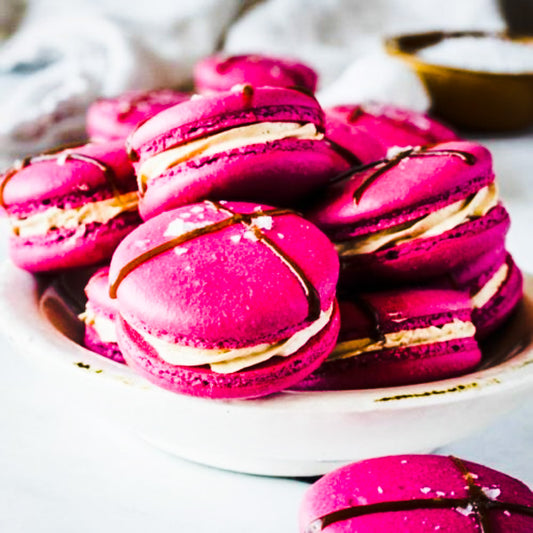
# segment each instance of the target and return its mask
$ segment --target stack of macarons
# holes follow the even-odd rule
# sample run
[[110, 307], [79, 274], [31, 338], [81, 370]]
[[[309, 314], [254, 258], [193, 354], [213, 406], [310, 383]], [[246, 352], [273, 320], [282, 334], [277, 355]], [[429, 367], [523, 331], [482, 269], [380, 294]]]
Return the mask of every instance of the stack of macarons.
[[198, 93], [193, 96], [169, 90], [129, 93], [93, 104], [87, 117], [90, 144], [26, 159], [7, 172], [0, 183], [0, 200], [12, 223], [11, 252], [14, 263], [32, 272], [51, 272], [105, 264], [86, 286], [85, 346], [120, 363], [124, 361], [153, 382], [175, 392], [211, 398], [252, 398], [287, 389], [311, 390], [380, 387], [440, 379], [471, 371], [482, 360], [478, 342], [508, 318], [521, 298], [523, 278], [504, 246], [510, 218], [498, 199], [490, 153], [478, 144], [458, 140], [454, 132], [422, 114], [374, 104], [339, 107], [324, 111], [313, 95], [318, 78], [311, 68], [296, 62], [256, 55], [204, 59], [194, 70]]

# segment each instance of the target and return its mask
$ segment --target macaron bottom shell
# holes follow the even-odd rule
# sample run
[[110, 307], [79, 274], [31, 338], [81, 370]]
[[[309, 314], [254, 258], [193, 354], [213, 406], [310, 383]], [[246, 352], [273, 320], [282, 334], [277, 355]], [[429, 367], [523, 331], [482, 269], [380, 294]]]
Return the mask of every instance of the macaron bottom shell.
[[89, 326], [86, 326], [84, 338], [84, 343], [85, 347], [92, 351], [119, 363], [126, 363], [117, 343], [111, 342], [103, 342], [96, 331]]
[[492, 248], [501, 248], [510, 224], [509, 215], [503, 206], [499, 205], [489, 211], [485, 216], [468, 221], [438, 236], [417, 239], [385, 249], [370, 253], [341, 257], [340, 285], [350, 287], [378, 280], [403, 281], [416, 281], [444, 275], [454, 268], [469, 263]]
[[295, 390], [340, 390], [363, 389], [404, 385], [435, 381], [460, 375], [469, 372], [477, 366], [481, 359], [481, 353], [474, 338], [464, 338], [451, 341], [370, 352], [347, 358], [323, 363], [317, 370], [295, 386]]
[[64, 228], [53, 230], [45, 234], [32, 237], [18, 237], [12, 234], [9, 244], [10, 255], [14, 263], [19, 267], [32, 272], [47, 272], [94, 265], [109, 259], [120, 241], [140, 223], [138, 212], [128, 212], [115, 217], [105, 224], [93, 223], [70, 229]]
[[127, 364], [151, 382], [170, 391], [199, 397], [221, 399], [240, 399], [262, 397], [289, 388], [315, 370], [326, 358], [335, 346], [340, 326], [340, 317], [338, 307], [336, 303], [331, 319], [327, 325], [294, 354], [286, 357], [275, 357], [263, 363], [239, 372], [225, 374], [213, 372], [205, 367], [192, 367], [173, 365], [163, 360], [147, 342], [120, 317], [117, 323], [118, 342]]

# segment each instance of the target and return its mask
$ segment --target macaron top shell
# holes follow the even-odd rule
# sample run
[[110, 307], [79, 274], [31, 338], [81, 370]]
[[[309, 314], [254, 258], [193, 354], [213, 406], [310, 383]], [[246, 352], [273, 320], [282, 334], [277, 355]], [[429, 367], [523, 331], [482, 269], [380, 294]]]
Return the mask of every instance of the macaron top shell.
[[[122, 279], [117, 290], [119, 311], [125, 320], [136, 328], [171, 342], [205, 348], [234, 348], [274, 342], [286, 338], [317, 320], [319, 314], [330, 309], [334, 300], [338, 271], [338, 257], [330, 241], [312, 224], [291, 212], [251, 203], [226, 203], [204, 202], [162, 213], [139, 227], [120, 244], [113, 257], [110, 270], [110, 285], [116, 285], [117, 277], [127, 264], [160, 244], [213, 224], [223, 223], [220, 229], [206, 229], [204, 235], [186, 238], [185, 242], [143, 262]], [[250, 216], [239, 219], [242, 213]]]
[[299, 91], [290, 89], [265, 87], [255, 88], [249, 85], [235, 87], [230, 91], [210, 96], [193, 96], [190, 100], [163, 111], [138, 127], [129, 137], [127, 141], [128, 150], [133, 161], [142, 161], [169, 148], [224, 130], [260, 122], [285, 122], [314, 123], [319, 131], [324, 131], [324, 119], [323, 112], [315, 98]]
[[456, 140], [458, 139], [457, 134], [446, 126], [422, 113], [387, 104], [371, 102], [365, 104], [337, 106], [327, 110], [327, 114], [334, 116], [355, 128], [363, 128], [370, 134], [376, 137], [385, 147], [400, 146], [412, 146]]
[[116, 315], [116, 300], [109, 297], [109, 267], [107, 266], [99, 269], [92, 275], [87, 284], [84, 291], [88, 299], [87, 306], [97, 309], [106, 316], [110, 317]]
[[87, 115], [87, 130], [91, 138], [114, 139], [125, 139], [139, 123], [169, 107], [173, 106], [189, 98], [189, 94], [168, 89], [147, 91], [128, 91], [114, 98], [99, 99], [90, 106]]
[[409, 288], [359, 294], [352, 298], [340, 297], [339, 305], [341, 312], [341, 340], [370, 337], [374, 338], [377, 329], [382, 334], [411, 329], [442, 325], [456, 319], [470, 321], [471, 309], [471, 304], [467, 293], [462, 291], [426, 287], [422, 288]]
[[53, 154], [38, 156], [24, 160], [15, 168], [4, 175], [2, 183], [2, 200], [9, 212], [11, 206], [30, 204], [37, 210], [44, 209], [61, 202], [62, 198], [69, 197], [69, 203], [74, 206], [88, 196], [98, 191], [105, 197], [112, 196], [114, 187], [119, 192], [127, 192], [135, 190], [136, 184], [133, 170], [121, 140], [109, 144], [90, 143], [83, 146], [65, 149]]
[[439, 208], [465, 198], [493, 182], [494, 176], [490, 152], [481, 145], [470, 142], [449, 142], [426, 147], [409, 152], [389, 154], [388, 159], [377, 162], [330, 186], [323, 201], [308, 214], [308, 218], [325, 230], [339, 226], [350, 226], [354, 228], [354, 235], [366, 232], [369, 226], [379, 230], [423, 216]]
[[[530, 514], [533, 507], [533, 493], [522, 482], [504, 474], [481, 465], [455, 458], [432, 455], [399, 455], [366, 460], [343, 467], [327, 474], [311, 486], [305, 494], [300, 511], [300, 529], [302, 533], [320, 532], [335, 533], [387, 531], [408, 531], [412, 533], [426, 532], [434, 530], [472, 532], [481, 530], [480, 523], [490, 524], [490, 531], [513, 531], [526, 533], [533, 525], [533, 515], [519, 512], [510, 506], [506, 514], [507, 504], [517, 504], [529, 508]], [[343, 509], [351, 509], [362, 513], [360, 517], [348, 518], [330, 516], [330, 525], [321, 526], [324, 522], [324, 517]], [[486, 507], [483, 512], [476, 504], [479, 500], [495, 507]], [[431, 505], [436, 500], [444, 501], [441, 508]], [[376, 506], [381, 512], [373, 512], [370, 506]], [[387, 529], [395, 526], [401, 529]]]
[[261, 86], [284, 87], [299, 86], [307, 89], [311, 92], [315, 92], [317, 83], [317, 74], [308, 66], [299, 62], [286, 59], [277, 58], [256, 54], [228, 56], [218, 55], [207, 57], [195, 65], [193, 75], [196, 87], [202, 92], [224, 91], [231, 89], [234, 85], [247, 83], [257, 87]]

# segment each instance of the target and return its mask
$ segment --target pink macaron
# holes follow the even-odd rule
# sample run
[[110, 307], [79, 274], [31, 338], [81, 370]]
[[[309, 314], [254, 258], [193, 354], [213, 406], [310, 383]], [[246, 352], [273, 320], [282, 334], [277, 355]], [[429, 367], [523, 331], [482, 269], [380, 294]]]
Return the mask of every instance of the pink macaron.
[[333, 348], [338, 334], [339, 322], [335, 294], [338, 271], [338, 258], [330, 241], [313, 225], [291, 211], [256, 204], [205, 201], [166, 212], [146, 222], [124, 239], [115, 252], [110, 267], [110, 295], [117, 298], [119, 313], [118, 342], [127, 363], [152, 382], [173, 391], [195, 396], [217, 398], [248, 398], [266, 395], [289, 387], [317, 368]]
[[338, 390], [371, 388], [404, 385], [439, 380], [463, 374], [475, 368], [481, 360], [481, 353], [474, 337], [476, 329], [472, 321], [470, 300], [467, 294], [461, 291], [426, 288], [416, 288], [354, 295], [350, 298], [340, 296], [341, 329], [337, 345], [326, 361], [315, 371], [295, 387], [300, 390]]
[[300, 533], [373, 533], [380, 532], [413, 533], [453, 532], [460, 533], [500, 532], [527, 533], [533, 531], [533, 493], [524, 483], [507, 475], [479, 464], [453, 457], [430, 455], [398, 455], [365, 460], [345, 466], [327, 474], [316, 482], [306, 491], [300, 509]]
[[205, 199], [223, 199], [271, 202], [277, 205], [287, 205], [324, 186], [332, 177], [353, 165], [353, 156], [347, 159], [345, 152], [340, 153], [324, 139], [324, 119], [322, 110], [314, 98], [296, 90], [266, 87], [256, 88], [246, 85], [227, 92], [207, 97], [198, 97], [162, 112], [136, 129], [128, 139], [129, 152], [136, 171], [141, 195], [139, 208], [142, 218], [147, 219], [166, 210]]
[[385, 149], [396, 146], [402, 147], [423, 145], [458, 140], [457, 133], [437, 121], [422, 113], [391, 105], [370, 102], [365, 104], [337, 106], [326, 110], [326, 114], [341, 120], [354, 129], [361, 129], [381, 142]]
[[466, 264], [489, 250], [502, 247], [509, 224], [508, 213], [499, 201], [489, 151], [479, 144], [468, 142], [450, 142], [396, 151], [390, 150], [387, 158], [340, 177], [338, 181], [330, 186], [323, 199], [307, 214], [308, 218], [320, 227], [335, 243], [341, 259], [341, 283], [347, 285], [367, 285], [375, 281], [415, 281], [440, 275]]
[[314, 93], [316, 89], [318, 76], [315, 71], [308, 66], [297, 61], [254, 54], [227, 56], [221, 54], [207, 57], [196, 64], [193, 73], [195, 88], [201, 93], [212, 93], [226, 91], [239, 84], [249, 84], [255, 87], [269, 86], [274, 87], [298, 87]]
[[103, 98], [96, 101], [89, 107], [86, 119], [87, 132], [93, 141], [103, 141], [124, 140], [135, 128], [139, 124], [163, 110], [189, 99], [189, 94], [168, 89], [147, 91], [130, 91], [113, 98]]
[[477, 330], [476, 337], [481, 340], [500, 327], [512, 314], [521, 300], [523, 293], [523, 277], [520, 270], [509, 253], [502, 249], [495, 248], [468, 264], [456, 269], [448, 274], [444, 279], [444, 283], [452, 287], [467, 290], [470, 296], [473, 309], [472, 318]]
[[85, 309], [79, 318], [85, 323], [84, 345], [91, 350], [117, 362], [124, 363], [124, 359], [118, 346], [115, 322], [117, 313], [116, 304], [116, 300], [110, 298], [109, 293], [108, 267], [102, 267], [92, 275], [87, 284], [84, 291], [87, 297]]
[[10, 255], [15, 264], [24, 269], [34, 272], [45, 272], [92, 265], [109, 259], [116, 246], [140, 221], [137, 209], [138, 197], [133, 170], [121, 141], [107, 144], [91, 144], [27, 158], [19, 162], [3, 176], [0, 186], [0, 202], [8, 214], [12, 229], [10, 237]]

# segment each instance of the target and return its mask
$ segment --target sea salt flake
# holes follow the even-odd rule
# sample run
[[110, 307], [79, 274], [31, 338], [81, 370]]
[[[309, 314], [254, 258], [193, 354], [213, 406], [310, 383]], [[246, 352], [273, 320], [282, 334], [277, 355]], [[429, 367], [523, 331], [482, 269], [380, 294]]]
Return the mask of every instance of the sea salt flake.
[[252, 242], [256, 242], [259, 240], [255, 233], [253, 231], [249, 230], [243, 234], [243, 236], [244, 238]]
[[409, 462], [407, 460], [403, 460], [402, 459], [401, 464], [406, 464]]
[[204, 211], [204, 207], [199, 205], [195, 206], [193, 206], [190, 210], [191, 213], [195, 213], [196, 214], [201, 213]]
[[230, 238], [231, 241], [236, 244], [240, 242], [242, 237], [241, 235], [237, 234], [233, 235], [231, 235]]
[[187, 212], [183, 213], [182, 212], [179, 216], [180, 218], [185, 219], [189, 218], [193, 215], [191, 213]]
[[164, 233], [164, 237], [178, 237], [196, 229], [203, 227], [206, 224], [198, 223], [188, 222], [180, 218], [177, 218], [171, 222]]
[[284, 237], [284, 234], [281, 233], [277, 233], [277, 236], [281, 239], [285, 238]]
[[141, 240], [137, 240], [134, 242], [135, 246], [139, 247], [140, 248], [145, 248], [150, 242], [150, 240], [148, 239], [139, 239]]
[[262, 206], [258, 205], [259, 206], [254, 207], [253, 211], [256, 212], [261, 212], [262, 210]]
[[273, 218], [269, 216], [259, 216], [253, 220], [252, 224], [258, 228], [262, 229], [271, 230], [273, 225]]
[[503, 513], [505, 516], [510, 517], [511, 515], [511, 514], [508, 510], [504, 510]]
[[469, 472], [469, 476], [473, 479], [478, 479], [479, 476], [477, 474]]
[[443, 497], [445, 496], [445, 492], [440, 491], [436, 491], [436, 496], [439, 497]]
[[393, 159], [402, 153], [409, 150], [413, 149], [413, 147], [411, 146], [403, 146], [405, 147], [397, 146], [392, 146], [387, 150], [386, 157], [387, 160]]
[[183, 247], [177, 247], [173, 249], [176, 255], [180, 256], [188, 252], [188, 249]]
[[501, 490], [498, 488], [494, 488], [482, 487], [482, 491], [488, 499], [492, 500], [496, 500], [497, 497], [501, 494]]
[[473, 508], [472, 504], [469, 503], [465, 508], [461, 507], [459, 507], [455, 508], [455, 510], [464, 516], [470, 516], [473, 512]]
[[222, 205], [226, 205], [228, 202], [225, 200], [221, 200], [218, 202]]
[[420, 493], [421, 492], [424, 494], [428, 494], [431, 490], [432, 489], [428, 487], [424, 487], [420, 489]]
[[378, 485], [377, 490], [379, 494], [383, 494], [383, 492], [384, 492], [382, 487], [380, 485], [379, 487]]

